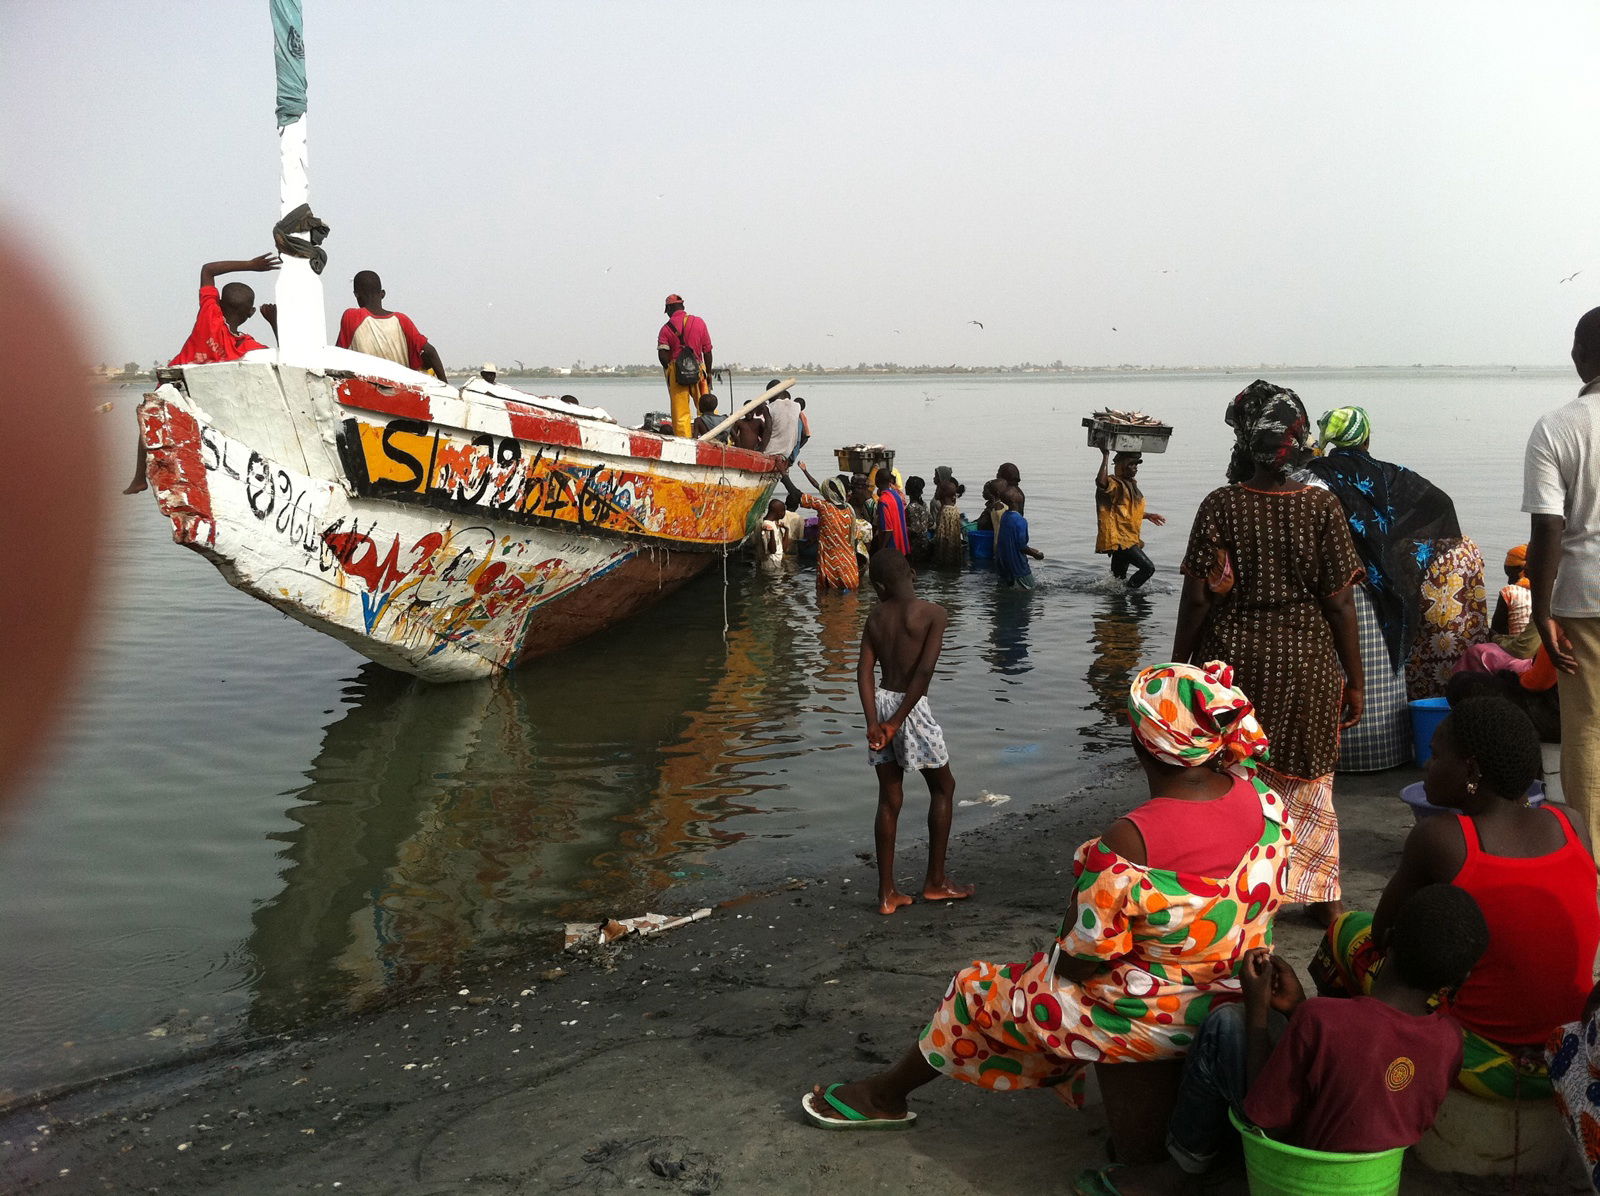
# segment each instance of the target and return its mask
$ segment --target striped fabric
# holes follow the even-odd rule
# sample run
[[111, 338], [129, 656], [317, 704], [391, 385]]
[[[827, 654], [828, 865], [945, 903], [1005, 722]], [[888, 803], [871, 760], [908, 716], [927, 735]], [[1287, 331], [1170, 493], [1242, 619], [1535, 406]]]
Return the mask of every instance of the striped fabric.
[[1341, 897], [1339, 828], [1332, 798], [1333, 778], [1331, 774], [1314, 780], [1293, 777], [1263, 765], [1258, 771], [1261, 780], [1284, 798], [1294, 838], [1284, 896], [1285, 903], [1313, 903], [1337, 901]]
[[1365, 705], [1361, 721], [1342, 733], [1337, 771], [1343, 773], [1375, 772], [1400, 766], [1413, 760], [1414, 750], [1404, 669], [1396, 671], [1391, 664], [1381, 627], [1365, 586], [1358, 583], [1353, 589], [1357, 616], [1359, 643], [1365, 678]]

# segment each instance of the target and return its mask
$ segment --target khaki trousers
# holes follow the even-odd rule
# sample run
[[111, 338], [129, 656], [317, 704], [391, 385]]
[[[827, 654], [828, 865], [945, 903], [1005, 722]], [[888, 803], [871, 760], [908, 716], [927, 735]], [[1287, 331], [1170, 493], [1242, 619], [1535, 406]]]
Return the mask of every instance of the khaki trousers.
[[[1561, 733], [1561, 784], [1566, 802], [1575, 808], [1591, 826], [1600, 804], [1600, 617], [1582, 618], [1561, 618], [1556, 619], [1566, 634], [1577, 662], [1578, 673], [1558, 675]], [[1600, 842], [1596, 842], [1596, 855], [1600, 860]]]

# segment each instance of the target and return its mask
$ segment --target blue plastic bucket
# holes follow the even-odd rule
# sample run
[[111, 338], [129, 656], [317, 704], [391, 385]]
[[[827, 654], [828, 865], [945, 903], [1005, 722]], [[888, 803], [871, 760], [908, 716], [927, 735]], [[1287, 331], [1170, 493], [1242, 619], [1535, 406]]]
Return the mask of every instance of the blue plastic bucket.
[[971, 558], [975, 560], [991, 560], [994, 555], [994, 532], [974, 530], [967, 533]]
[[1415, 746], [1415, 761], [1418, 766], [1425, 764], [1431, 756], [1431, 742], [1435, 731], [1449, 713], [1449, 705], [1445, 697], [1419, 699], [1409, 703]]

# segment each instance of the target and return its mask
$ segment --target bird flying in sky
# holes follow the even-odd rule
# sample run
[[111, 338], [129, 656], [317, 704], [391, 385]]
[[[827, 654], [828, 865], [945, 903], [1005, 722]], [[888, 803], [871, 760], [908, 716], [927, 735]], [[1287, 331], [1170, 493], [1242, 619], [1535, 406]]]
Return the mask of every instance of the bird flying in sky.
[[968, 321], [969, 324], [974, 324], [980, 328], [980, 329], [984, 329], [984, 324], [977, 320], [973, 319]]
[[1582, 271], [1576, 271], [1572, 274], [1560, 280], [1560, 283], [1566, 283], [1571, 281], [1577, 277]]

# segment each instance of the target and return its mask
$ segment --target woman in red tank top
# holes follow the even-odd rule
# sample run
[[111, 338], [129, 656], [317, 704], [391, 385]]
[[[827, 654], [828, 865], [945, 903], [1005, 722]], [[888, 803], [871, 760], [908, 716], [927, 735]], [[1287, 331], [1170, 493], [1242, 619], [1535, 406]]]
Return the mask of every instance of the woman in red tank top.
[[1359, 991], [1377, 969], [1390, 925], [1409, 896], [1427, 884], [1451, 883], [1473, 895], [1482, 910], [1491, 934], [1487, 953], [1449, 1002], [1452, 1012], [1469, 1032], [1461, 1086], [1486, 1096], [1549, 1096], [1549, 1079], [1542, 1071], [1542, 1044], [1553, 1029], [1580, 1016], [1594, 981], [1594, 964], [1600, 944], [1600, 882], [1582, 817], [1565, 806], [1529, 808], [1524, 795], [1540, 771], [1540, 743], [1531, 723], [1520, 709], [1502, 697], [1479, 697], [1457, 704], [1435, 734], [1425, 782], [1428, 801], [1460, 813], [1423, 819], [1408, 835], [1398, 872], [1390, 879], [1374, 915], [1349, 914], [1331, 927], [1315, 970], [1321, 987]]

